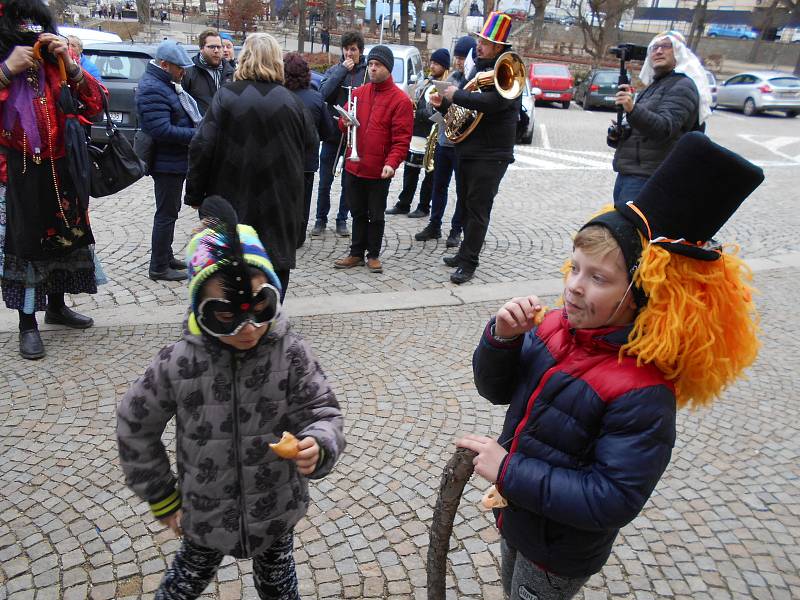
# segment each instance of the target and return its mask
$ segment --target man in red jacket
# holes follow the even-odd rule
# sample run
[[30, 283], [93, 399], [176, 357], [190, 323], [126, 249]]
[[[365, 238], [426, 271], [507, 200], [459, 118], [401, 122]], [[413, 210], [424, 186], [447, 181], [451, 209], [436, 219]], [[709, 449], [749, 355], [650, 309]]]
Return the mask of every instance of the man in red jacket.
[[[347, 148], [343, 186], [344, 185], [353, 220], [351, 249], [349, 255], [338, 259], [333, 263], [336, 269], [345, 269], [363, 265], [365, 252], [367, 257], [366, 265], [372, 273], [381, 273], [383, 269], [379, 257], [384, 229], [384, 217], [390, 182], [396, 171], [407, 155], [412, 134], [413, 120], [413, 108], [410, 98], [396, 86], [391, 75], [394, 59], [392, 52], [387, 46], [379, 45], [371, 50], [367, 59], [370, 82], [353, 91], [353, 101], [357, 100], [356, 118], [359, 123], [356, 136], [356, 147], [359, 161], [350, 160], [354, 148]], [[347, 124], [340, 118], [339, 127], [345, 132]]]

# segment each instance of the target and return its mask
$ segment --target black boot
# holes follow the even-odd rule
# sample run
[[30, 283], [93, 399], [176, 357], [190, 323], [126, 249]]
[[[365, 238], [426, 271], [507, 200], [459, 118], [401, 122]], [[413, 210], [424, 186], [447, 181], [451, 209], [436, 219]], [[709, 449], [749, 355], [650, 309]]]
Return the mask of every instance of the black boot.
[[456, 284], [462, 284], [472, 279], [474, 275], [474, 270], [470, 270], [460, 265], [450, 276], [450, 281]]
[[408, 214], [410, 210], [410, 206], [406, 206], [402, 205], [398, 201], [394, 206], [390, 208], [385, 210], [385, 214], [389, 215]]
[[457, 254], [453, 256], [443, 256], [443, 263], [449, 267], [457, 267], [461, 264]]
[[418, 241], [424, 241], [441, 238], [441, 229], [437, 227], [430, 222], [424, 229], [415, 235], [415, 239]]
[[461, 234], [451, 230], [446, 240], [446, 248], [452, 248], [459, 247], [461, 242]]
[[64, 299], [63, 294], [55, 294], [53, 295], [48, 295], [48, 304], [45, 313], [45, 322], [49, 324], [58, 324], [77, 329], [86, 329], [92, 327], [93, 323], [93, 319], [80, 314], [67, 307], [64, 303]]
[[45, 354], [44, 346], [38, 328], [35, 315], [29, 315], [19, 311], [20, 324], [19, 341], [19, 352], [22, 357], [30, 360], [41, 359]]

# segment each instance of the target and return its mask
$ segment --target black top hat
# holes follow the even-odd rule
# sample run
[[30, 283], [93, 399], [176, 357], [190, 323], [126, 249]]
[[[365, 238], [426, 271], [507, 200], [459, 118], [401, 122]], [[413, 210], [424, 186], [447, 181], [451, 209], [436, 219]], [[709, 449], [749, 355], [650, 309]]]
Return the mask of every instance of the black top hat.
[[683, 135], [668, 156], [643, 187], [635, 201], [615, 206], [616, 210], [639, 229], [647, 240], [675, 253], [702, 260], [715, 260], [720, 257], [720, 250], [713, 248], [712, 238], [734, 213], [745, 199], [760, 185], [764, 178], [763, 170], [731, 151], [713, 142], [704, 133], [692, 132]]

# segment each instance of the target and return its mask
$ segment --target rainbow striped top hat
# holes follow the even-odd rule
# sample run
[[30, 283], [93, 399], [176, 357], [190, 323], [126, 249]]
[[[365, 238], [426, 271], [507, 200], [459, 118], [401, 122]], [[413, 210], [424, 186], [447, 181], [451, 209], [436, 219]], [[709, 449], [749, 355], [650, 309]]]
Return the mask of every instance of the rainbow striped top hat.
[[475, 34], [491, 42], [507, 45], [511, 46], [511, 43], [506, 41], [510, 35], [512, 18], [504, 13], [493, 11], [489, 15], [481, 31]]

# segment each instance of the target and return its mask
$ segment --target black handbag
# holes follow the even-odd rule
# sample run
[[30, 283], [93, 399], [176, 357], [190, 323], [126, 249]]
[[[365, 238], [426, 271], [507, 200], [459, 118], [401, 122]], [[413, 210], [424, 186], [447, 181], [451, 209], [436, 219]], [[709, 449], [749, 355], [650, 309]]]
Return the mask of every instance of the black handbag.
[[114, 194], [126, 188], [144, 176], [145, 172], [145, 166], [135, 152], [129, 141], [114, 125], [109, 114], [106, 94], [101, 92], [106, 122], [106, 134], [108, 138], [107, 144], [102, 148], [90, 144], [88, 148], [90, 161], [90, 196], [97, 198]]

